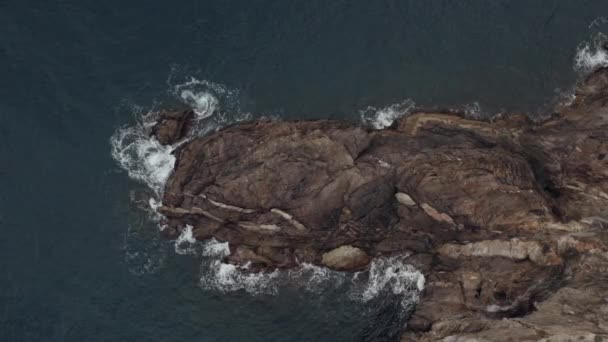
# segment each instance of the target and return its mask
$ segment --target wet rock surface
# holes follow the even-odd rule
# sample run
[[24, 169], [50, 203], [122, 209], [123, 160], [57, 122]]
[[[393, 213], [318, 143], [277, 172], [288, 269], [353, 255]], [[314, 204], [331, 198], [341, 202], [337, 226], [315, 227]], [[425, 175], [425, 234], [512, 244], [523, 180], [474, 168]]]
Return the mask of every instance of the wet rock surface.
[[[487, 122], [470, 120], [451, 113], [419, 112], [403, 118], [385, 130], [372, 130], [345, 122], [329, 121], [276, 122], [265, 120], [240, 124], [184, 143], [175, 150], [177, 160], [164, 192], [163, 205], [157, 210], [165, 216], [165, 235], [173, 237], [190, 224], [197, 239], [215, 238], [230, 243], [231, 253], [226, 262], [248, 266], [255, 271], [292, 267], [304, 261], [346, 271], [364, 269], [372, 257], [403, 253], [426, 276], [426, 287], [401, 339], [405, 341], [608, 341], [608, 235], [605, 231], [608, 220], [608, 70], [600, 69], [579, 84], [574, 103], [559, 109], [551, 118], [537, 124], [516, 115]], [[153, 133], [162, 144], [172, 144], [186, 135], [190, 115], [185, 112], [162, 115]]]
[[190, 109], [180, 111], [178, 110], [161, 112], [158, 120], [152, 129], [152, 134], [162, 145], [170, 145], [174, 144], [186, 136], [188, 132], [192, 127], [194, 116], [194, 111]]

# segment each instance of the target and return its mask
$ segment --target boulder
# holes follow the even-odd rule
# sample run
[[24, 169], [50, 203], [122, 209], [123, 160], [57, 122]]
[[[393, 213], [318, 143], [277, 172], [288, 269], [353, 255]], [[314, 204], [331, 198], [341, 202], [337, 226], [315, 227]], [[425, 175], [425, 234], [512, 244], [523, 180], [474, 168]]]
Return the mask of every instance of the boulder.
[[361, 269], [365, 267], [369, 264], [370, 260], [369, 256], [362, 250], [358, 248], [346, 245], [344, 245], [323, 254], [321, 263], [325, 266], [334, 269], [352, 271]]
[[395, 198], [396, 198], [398, 202], [406, 206], [411, 207], [416, 205], [416, 202], [407, 194], [400, 192], [399, 192], [395, 194]]

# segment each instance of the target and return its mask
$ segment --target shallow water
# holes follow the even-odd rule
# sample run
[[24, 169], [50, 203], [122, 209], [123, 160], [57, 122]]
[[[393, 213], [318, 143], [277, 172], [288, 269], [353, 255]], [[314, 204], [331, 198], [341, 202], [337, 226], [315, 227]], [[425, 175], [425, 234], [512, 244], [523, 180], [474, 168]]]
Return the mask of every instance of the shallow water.
[[238, 120], [266, 116], [278, 118], [340, 118], [382, 125], [415, 105], [462, 108], [474, 115], [490, 115], [503, 111], [544, 112], [561, 93], [566, 98], [576, 78], [595, 66], [608, 64], [607, 55], [596, 48], [595, 40], [608, 31], [608, 4], [604, 1], [383, 1], [379, 2], [323, 1], [185, 1], [178, 4], [156, 1], [0, 1], [0, 76], [0, 287], [0, 341], [180, 341], [285, 340], [312, 341], [391, 340], [400, 328], [403, 296], [386, 291], [365, 302], [366, 279], [359, 288], [350, 277], [316, 270], [267, 283], [278, 290], [256, 295], [244, 290], [226, 292], [201, 279], [213, 279], [213, 260], [204, 251], [205, 244], [164, 242], [158, 239], [158, 226], [147, 210], [167, 175], [166, 152], [157, 146], [136, 145], [124, 155], [132, 157], [127, 173], [113, 157], [111, 138], [130, 131], [129, 139], [139, 140], [137, 124], [146, 113], [163, 107], [187, 103], [197, 108], [201, 134]]

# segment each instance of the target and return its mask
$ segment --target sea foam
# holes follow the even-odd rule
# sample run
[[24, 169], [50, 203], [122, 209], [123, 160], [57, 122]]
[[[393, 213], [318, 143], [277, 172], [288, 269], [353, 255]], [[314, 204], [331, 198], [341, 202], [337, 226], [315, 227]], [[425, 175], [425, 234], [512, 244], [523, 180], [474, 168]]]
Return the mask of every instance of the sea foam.
[[335, 271], [324, 267], [311, 264], [303, 263], [292, 269], [253, 273], [249, 271], [248, 265], [240, 266], [224, 263], [223, 258], [229, 254], [228, 244], [219, 242], [213, 238], [203, 242], [202, 254], [204, 258], [201, 265], [200, 286], [204, 289], [223, 292], [244, 291], [254, 295], [267, 294], [278, 294], [281, 287], [294, 287], [316, 294], [331, 290], [344, 289], [351, 300], [361, 302], [368, 302], [385, 295], [393, 295], [398, 297], [403, 310], [408, 311], [418, 302], [419, 294], [424, 288], [425, 277], [405, 261], [403, 256], [397, 256], [374, 259], [367, 270], [355, 273]]
[[401, 304], [403, 309], [408, 309], [418, 302], [418, 294], [424, 289], [425, 279], [423, 275], [411, 265], [407, 264], [402, 256], [394, 256], [386, 258], [377, 258], [373, 260], [368, 270], [357, 273], [353, 276], [353, 288], [350, 293], [351, 298], [362, 300], [366, 302], [378, 297], [380, 294], [388, 292], [401, 298]]
[[197, 240], [194, 238], [192, 230], [193, 230], [193, 226], [187, 224], [178, 237], [174, 243], [174, 249], [177, 254], [195, 254], [197, 251], [196, 246]]
[[239, 290], [243, 290], [252, 294], [278, 294], [278, 283], [274, 280], [280, 275], [278, 270], [268, 273], [251, 273], [245, 272], [238, 267], [234, 265], [224, 263], [218, 260], [214, 260], [203, 269], [204, 276], [201, 277], [200, 286], [204, 289], [210, 289], [219, 290], [223, 292], [230, 292]]
[[174, 151], [172, 146], [163, 146], [154, 138], [149, 136], [147, 127], [150, 121], [155, 119], [157, 114], [152, 112], [142, 116], [140, 123], [139, 121], [135, 126], [119, 128], [111, 138], [112, 156], [124, 170], [126, 170], [131, 178], [144, 183], [158, 194], [160, 194], [165, 183], [173, 169], [175, 161], [175, 156], [170, 152]]
[[328, 269], [328, 268], [308, 263], [302, 263], [295, 269], [288, 271], [287, 276], [289, 282], [297, 284], [312, 293], [319, 293], [329, 288], [337, 288], [343, 285], [348, 280], [349, 274], [344, 272], [339, 272]]
[[404, 101], [380, 108], [370, 106], [360, 112], [360, 118], [363, 124], [373, 127], [375, 129], [382, 129], [391, 126], [394, 121], [412, 112], [416, 106], [415, 102], [409, 99], [404, 100]]
[[222, 85], [205, 80], [191, 78], [183, 82], [170, 86], [170, 93], [183, 103], [194, 109], [196, 115], [193, 129], [185, 139], [172, 146], [163, 146], [149, 133], [159, 117], [159, 112], [153, 111], [141, 115], [133, 126], [119, 128], [111, 138], [112, 156], [123, 169], [127, 171], [130, 177], [145, 184], [160, 197], [165, 184], [173, 169], [176, 160], [172, 152], [181, 144], [197, 136], [203, 136], [219, 129], [229, 124], [251, 119], [251, 114], [240, 111], [237, 92]]
[[203, 242], [202, 254], [204, 258], [201, 265], [201, 271], [200, 284], [201, 288], [209, 290], [218, 290], [222, 292], [230, 292], [242, 290], [252, 294], [276, 294], [278, 291], [278, 282], [274, 280], [280, 276], [280, 272], [276, 270], [272, 272], [258, 273], [247, 272], [248, 265], [240, 266], [224, 263], [222, 259], [230, 253], [228, 243], [224, 242], [220, 242], [213, 238]]
[[601, 67], [608, 67], [608, 52], [606, 49], [606, 44], [608, 44], [608, 37], [602, 33], [597, 33], [593, 39], [589, 42], [584, 42], [580, 44], [575, 55], [574, 62], [574, 70], [587, 74]]
[[179, 83], [172, 86], [171, 92], [183, 102], [191, 107], [197, 115], [197, 119], [205, 119], [217, 113], [223, 106], [226, 111], [239, 111], [238, 91], [232, 90], [223, 85], [206, 80], [202, 80], [192, 77], [187, 80]]
[[189, 90], [183, 90], [179, 96], [187, 103], [191, 105], [197, 115], [197, 119], [203, 119], [208, 117], [212, 115], [217, 110], [219, 105], [216, 97], [214, 97], [211, 93], [207, 92], [195, 93]]

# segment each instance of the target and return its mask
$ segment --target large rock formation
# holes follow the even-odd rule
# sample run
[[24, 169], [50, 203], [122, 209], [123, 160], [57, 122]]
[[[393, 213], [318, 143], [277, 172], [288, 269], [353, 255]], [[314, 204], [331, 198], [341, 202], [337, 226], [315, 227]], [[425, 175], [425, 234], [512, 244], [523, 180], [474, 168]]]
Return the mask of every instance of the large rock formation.
[[[260, 121], [232, 126], [209, 136], [197, 138], [181, 145], [176, 151], [176, 166], [166, 185], [161, 212], [166, 218], [164, 234], [175, 236], [188, 224], [198, 239], [214, 238], [229, 242], [232, 252], [226, 261], [239, 264], [250, 263], [253, 270], [291, 267], [300, 262], [311, 262], [342, 270], [363, 269], [373, 256], [408, 253], [410, 262], [426, 275], [426, 287], [404, 333], [403, 340], [488, 341], [550, 340], [555, 341], [600, 341], [608, 334], [608, 233], [603, 232], [608, 216], [608, 70], [600, 69], [579, 84], [575, 101], [541, 123], [533, 123], [525, 117], [515, 115], [486, 122], [469, 120], [453, 113], [419, 112], [402, 119], [386, 130], [371, 130], [345, 122], [329, 121], [280, 122]], [[161, 142], [168, 143], [182, 137], [187, 115], [166, 116], [155, 131]]]

